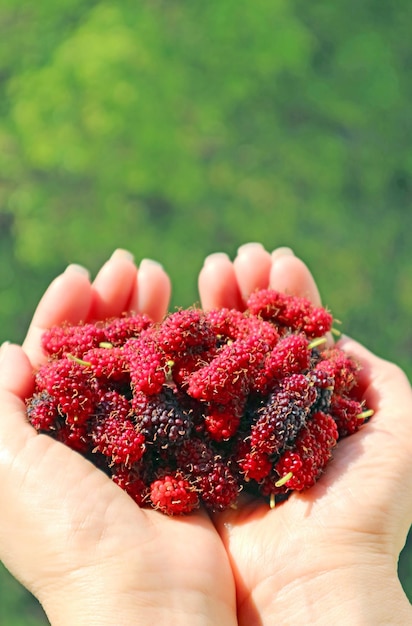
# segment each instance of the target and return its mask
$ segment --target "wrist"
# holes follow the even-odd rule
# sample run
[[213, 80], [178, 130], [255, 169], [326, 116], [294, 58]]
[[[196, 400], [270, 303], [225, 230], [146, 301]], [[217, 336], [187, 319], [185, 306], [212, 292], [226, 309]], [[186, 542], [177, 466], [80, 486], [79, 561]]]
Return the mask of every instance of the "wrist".
[[[85, 626], [89, 624], [99, 624], [99, 626], [108, 626], [114, 624], [125, 626], [131, 624], [140, 626], [138, 619], [140, 612], [139, 608], [140, 594], [131, 590], [128, 593], [114, 570], [112, 577], [101, 568], [90, 567], [88, 571], [73, 571], [68, 575], [52, 581], [40, 590], [33, 590], [40, 601], [52, 626], [68, 626], [72, 624], [79, 626]], [[150, 607], [145, 607], [148, 612]]]
[[[97, 571], [83, 572], [79, 575], [73, 575], [71, 580], [50, 586], [37, 595], [52, 626], [89, 626], [94, 623], [103, 626], [146, 626], [152, 623], [158, 626], [214, 626], [218, 624], [233, 626], [237, 623], [234, 608], [223, 602], [216, 602], [207, 594], [184, 588], [170, 589], [158, 586], [152, 581], [150, 571], [137, 585], [134, 581], [125, 579], [125, 563], [107, 572], [101, 568]], [[158, 579], [158, 574], [153, 577]]]
[[290, 626], [300, 626], [300, 624], [346, 626], [351, 623], [360, 626], [407, 626], [412, 623], [412, 608], [402, 588], [397, 575], [396, 563], [389, 563], [379, 555], [355, 559], [350, 555], [333, 569], [322, 568], [315, 571], [310, 567], [299, 576], [292, 578], [283, 575], [281, 571], [275, 577], [261, 585], [253, 600], [248, 602], [246, 610], [237, 615], [239, 626], [286, 624]]

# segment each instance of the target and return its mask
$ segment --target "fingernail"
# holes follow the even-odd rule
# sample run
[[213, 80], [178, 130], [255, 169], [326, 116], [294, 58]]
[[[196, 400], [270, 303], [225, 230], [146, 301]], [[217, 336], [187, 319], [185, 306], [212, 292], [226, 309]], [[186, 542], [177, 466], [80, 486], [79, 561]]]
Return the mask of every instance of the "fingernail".
[[113, 253], [110, 258], [113, 259], [117, 258], [121, 258], [134, 262], [134, 254], [127, 250], [126, 249], [118, 248]]
[[5, 341], [1, 344], [0, 349], [0, 365], [1, 365], [6, 354], [8, 346], [12, 343], [9, 341]]
[[204, 262], [204, 266], [208, 265], [215, 262], [216, 261], [225, 260], [229, 260], [229, 255], [223, 252], [215, 252], [205, 257]]
[[293, 250], [289, 247], [284, 246], [286, 247], [279, 247], [272, 251], [271, 256], [273, 261], [279, 258], [287, 256], [295, 256]]
[[241, 245], [237, 250], [237, 254], [244, 254], [242, 253], [248, 252], [254, 249], [264, 249], [264, 247], [261, 243], [257, 242], [248, 242], [248, 243]]
[[68, 265], [64, 273], [69, 272], [74, 272], [79, 273], [85, 276], [90, 277], [90, 273], [88, 269], [83, 266], [79, 264], [77, 264], [73, 263]]
[[139, 266], [140, 271], [142, 268], [151, 267], [158, 267], [163, 269], [163, 265], [157, 261], [149, 258], [143, 258], [140, 263]]

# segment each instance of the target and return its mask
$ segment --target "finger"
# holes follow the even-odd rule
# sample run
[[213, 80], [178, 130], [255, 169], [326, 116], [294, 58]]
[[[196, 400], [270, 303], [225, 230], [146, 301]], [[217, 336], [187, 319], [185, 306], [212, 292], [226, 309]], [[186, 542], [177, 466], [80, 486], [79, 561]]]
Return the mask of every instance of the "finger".
[[217, 308], [235, 308], [241, 310], [245, 309], [240, 292], [234, 267], [228, 256], [224, 253], [219, 252], [210, 255], [205, 259], [204, 264], [199, 274], [198, 281], [198, 286], [201, 306], [205, 311]]
[[238, 250], [237, 255], [234, 260], [233, 265], [237, 281], [242, 298], [245, 303], [252, 292], [258, 289], [264, 289], [268, 287], [272, 262], [271, 256], [260, 243], [251, 242], [243, 245]]
[[171, 283], [169, 277], [160, 264], [153, 260], [149, 259], [143, 259], [138, 267], [137, 279], [128, 304], [128, 310], [134, 311], [147, 314], [150, 318], [156, 322], [160, 322], [166, 314], [169, 305], [171, 293]]
[[66, 322], [75, 324], [85, 320], [91, 305], [92, 294], [88, 271], [80, 265], [71, 264], [61, 275], [54, 279], [41, 299], [36, 309], [23, 344], [24, 349], [34, 367], [38, 367], [44, 360], [45, 356], [41, 347], [41, 337], [47, 328]]
[[33, 373], [32, 366], [26, 354], [19, 346], [12, 344], [3, 344], [0, 353], [0, 464], [6, 464], [13, 454], [19, 450], [27, 439], [36, 435], [36, 431], [30, 426], [26, 418], [25, 405], [24, 399], [29, 397], [33, 390]]
[[375, 409], [386, 408], [388, 412], [392, 417], [399, 409], [403, 412], [407, 406], [411, 413], [410, 417], [406, 422], [409, 429], [412, 441], [412, 391], [410, 383], [405, 373], [399, 366], [376, 355], [356, 341], [346, 336], [342, 336], [336, 346], [351, 355], [360, 364], [361, 368], [358, 374], [359, 386], [368, 405]]
[[278, 291], [308, 298], [315, 306], [321, 306], [321, 298], [315, 281], [307, 265], [300, 259], [294, 255], [293, 251], [289, 248], [280, 248], [272, 252], [272, 265], [269, 280], [270, 287]]
[[92, 300], [90, 309], [88, 315], [88, 320], [99, 320], [119, 316], [124, 312], [128, 310], [128, 305], [136, 288], [137, 274], [137, 269], [131, 253], [125, 250], [117, 249], [99, 271], [92, 284]]
[[[391, 471], [389, 459], [396, 459], [396, 463], [392, 461], [392, 470], [396, 467], [401, 468], [400, 475], [404, 476], [403, 481], [404, 485], [409, 484], [409, 491], [412, 485], [412, 389], [409, 381], [403, 370], [397, 365], [379, 357], [354, 340], [344, 336], [336, 345], [353, 357], [360, 365], [361, 369], [357, 376], [359, 383], [359, 390], [367, 408], [375, 412], [364, 432], [375, 434], [369, 443], [374, 448], [369, 457], [379, 464], [378, 457], [382, 456], [382, 464], [387, 466], [386, 471]], [[412, 499], [411, 501], [411, 515], [412, 513]], [[410, 499], [410, 490], [407, 498]]]
[[[399, 366], [376, 355], [351, 338], [345, 336], [336, 344], [359, 362], [361, 369], [358, 375], [361, 391], [367, 408], [375, 411], [370, 421], [354, 437], [360, 437], [362, 455], [358, 454], [360, 467], [355, 469], [355, 460], [352, 470], [362, 477], [362, 462], [368, 467], [369, 483], [374, 483], [374, 497], [378, 499], [381, 510], [390, 511], [390, 522], [397, 525], [398, 533], [395, 538], [400, 551], [412, 520], [412, 388], [405, 373]], [[352, 440], [349, 436], [348, 440], [341, 441], [334, 456], [336, 465], [347, 462], [345, 454], [350, 454]], [[362, 490], [362, 480], [357, 488]], [[368, 503], [369, 492], [364, 497]]]

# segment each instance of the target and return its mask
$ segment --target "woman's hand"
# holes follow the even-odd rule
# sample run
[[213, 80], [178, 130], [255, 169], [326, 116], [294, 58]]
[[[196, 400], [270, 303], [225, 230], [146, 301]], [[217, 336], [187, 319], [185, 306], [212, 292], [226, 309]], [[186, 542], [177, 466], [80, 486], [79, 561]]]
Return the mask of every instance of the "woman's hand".
[[44, 329], [67, 320], [72, 323], [118, 315], [128, 309], [150, 314], [157, 321], [166, 313], [170, 292], [170, 281], [160, 266], [152, 262], [143, 262], [137, 269], [127, 253], [118, 250], [103, 267], [92, 284], [83, 268], [71, 266], [51, 284], [38, 306], [22, 349], [15, 345], [4, 345], [1, 351], [0, 376], [0, 557], [15, 577], [39, 599], [53, 625], [157, 624], [226, 625], [236, 624], [235, 592], [231, 570], [222, 542], [209, 518], [201, 512], [180, 518], [169, 518], [157, 511], [142, 509], [103, 473], [77, 453], [46, 435], [37, 433], [26, 420], [24, 400], [33, 391], [33, 369], [45, 359], [40, 346], [40, 336]]
[[[343, 338], [338, 344], [362, 364], [361, 383], [366, 404], [376, 412], [370, 422], [357, 433], [339, 442], [325, 474], [316, 485], [306, 492], [293, 494], [288, 501], [271, 510], [267, 504], [245, 503], [236, 511], [230, 510], [215, 516], [215, 523], [229, 555], [237, 589], [238, 623], [243, 626], [257, 626], [275, 624], [309, 624], [406, 625], [412, 623], [412, 610], [400, 586], [397, 575], [397, 561], [412, 520], [412, 391], [406, 376], [398, 367], [379, 358], [351, 339]], [[270, 287], [310, 298], [316, 305], [320, 304], [319, 292], [307, 267], [287, 249], [281, 249], [271, 255], [258, 244], [251, 244], [242, 248], [232, 264], [226, 255], [216, 254], [207, 258], [199, 276], [199, 289], [202, 304], [207, 308], [227, 306], [245, 307], [245, 299], [255, 288]]]

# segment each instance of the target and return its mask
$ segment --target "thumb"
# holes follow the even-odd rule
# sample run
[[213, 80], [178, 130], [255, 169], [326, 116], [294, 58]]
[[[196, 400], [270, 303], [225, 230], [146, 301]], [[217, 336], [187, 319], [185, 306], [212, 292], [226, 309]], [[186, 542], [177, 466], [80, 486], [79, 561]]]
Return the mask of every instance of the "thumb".
[[16, 452], [21, 446], [26, 437], [36, 436], [36, 431], [27, 423], [24, 399], [32, 393], [34, 383], [32, 367], [28, 358], [21, 347], [7, 342], [2, 345], [0, 351], [0, 458], [3, 462], [7, 450], [12, 453], [12, 447]]

